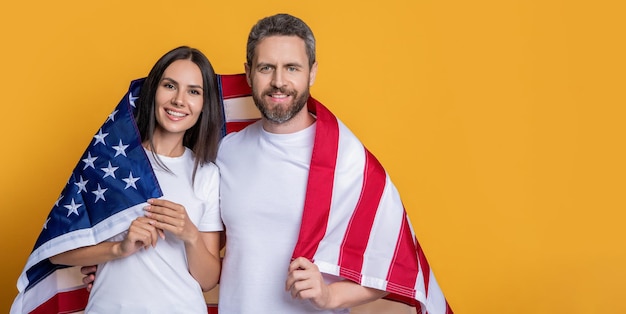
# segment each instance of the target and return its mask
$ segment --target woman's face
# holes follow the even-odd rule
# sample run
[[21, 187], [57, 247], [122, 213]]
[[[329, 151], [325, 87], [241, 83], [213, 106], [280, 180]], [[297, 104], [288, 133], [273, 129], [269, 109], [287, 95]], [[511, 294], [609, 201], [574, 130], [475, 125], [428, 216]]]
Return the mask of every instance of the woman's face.
[[158, 86], [155, 97], [155, 114], [157, 122], [157, 132], [184, 135], [185, 131], [194, 126], [198, 119], [203, 108], [204, 95], [202, 74], [198, 66], [190, 60], [177, 60], [170, 64], [163, 73]]

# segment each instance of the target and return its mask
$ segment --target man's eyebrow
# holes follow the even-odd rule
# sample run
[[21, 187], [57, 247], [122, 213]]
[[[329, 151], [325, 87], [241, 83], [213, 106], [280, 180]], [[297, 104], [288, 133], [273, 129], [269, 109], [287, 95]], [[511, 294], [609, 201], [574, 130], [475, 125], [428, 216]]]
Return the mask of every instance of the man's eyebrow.
[[275, 67], [275, 64], [265, 62], [261, 62], [257, 64], [257, 67], [263, 67], [267, 66], [271, 67]]
[[295, 62], [291, 63], [288, 63], [284, 65], [287, 67], [297, 67], [302, 68], [303, 66], [302, 64]]
[[[267, 66], [270, 67], [275, 68], [279, 67], [275, 64], [273, 63], [263, 62], [259, 62], [256, 67], [258, 68]], [[292, 63], [287, 63], [282, 66], [284, 67], [290, 67], [303, 68], [303, 65], [297, 62], [290, 62]]]

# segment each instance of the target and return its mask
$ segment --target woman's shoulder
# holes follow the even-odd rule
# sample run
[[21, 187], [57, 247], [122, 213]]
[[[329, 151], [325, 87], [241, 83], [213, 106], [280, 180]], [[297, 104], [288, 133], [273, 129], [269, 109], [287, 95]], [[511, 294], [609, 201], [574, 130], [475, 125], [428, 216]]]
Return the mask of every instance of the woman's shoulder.
[[200, 164], [196, 172], [196, 177], [201, 176], [207, 176], [211, 177], [217, 175], [219, 175], [219, 169], [215, 163], [213, 162], [205, 162], [207, 163]]
[[217, 193], [219, 185], [220, 177], [219, 170], [215, 163], [211, 162], [207, 162], [199, 166], [197, 169], [194, 180], [194, 190], [197, 196], [202, 199], [209, 200], [216, 196], [211, 194], [211, 191], [215, 191]]
[[[219, 173], [217, 165], [213, 162], [209, 161], [204, 163], [199, 164], [196, 170], [196, 178], [202, 176], [213, 176]], [[184, 155], [188, 162], [192, 168], [195, 164], [195, 156], [192, 150], [188, 148], [186, 148]]]

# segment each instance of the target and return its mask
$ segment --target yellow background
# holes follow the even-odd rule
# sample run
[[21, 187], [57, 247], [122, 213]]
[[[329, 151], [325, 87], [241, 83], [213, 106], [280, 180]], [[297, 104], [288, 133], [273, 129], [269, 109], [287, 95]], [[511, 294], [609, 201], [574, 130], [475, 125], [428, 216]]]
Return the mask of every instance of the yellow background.
[[319, 72], [312, 92], [353, 130], [386, 167], [400, 191], [421, 244], [452, 307], [458, 313], [625, 313], [626, 251], [624, 225], [626, 203], [625, 92], [626, 63], [624, 6], [621, 1], [510, 0], [440, 1], [423, 0], [353, 1], [128, 1], [4, 1], [0, 13], [0, 93], [3, 109], [0, 118], [1, 172], [0, 187], [2, 268], [0, 272], [0, 312], [7, 312], [16, 292], [15, 283], [47, 214], [87, 143], [135, 78], [145, 76], [158, 57], [181, 43], [200, 48], [209, 56], [219, 73], [239, 73], [243, 68], [247, 32], [260, 17], [286, 11], [304, 19], [313, 29], [318, 40]]

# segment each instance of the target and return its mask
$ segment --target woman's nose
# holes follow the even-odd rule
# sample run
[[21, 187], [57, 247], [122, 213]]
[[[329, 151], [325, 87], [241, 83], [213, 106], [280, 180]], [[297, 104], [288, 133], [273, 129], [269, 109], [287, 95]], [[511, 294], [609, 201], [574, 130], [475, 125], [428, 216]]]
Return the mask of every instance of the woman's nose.
[[172, 99], [172, 104], [176, 105], [177, 106], [182, 106], [184, 104], [183, 95], [180, 94], [182, 93], [177, 93]]

